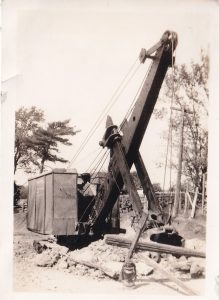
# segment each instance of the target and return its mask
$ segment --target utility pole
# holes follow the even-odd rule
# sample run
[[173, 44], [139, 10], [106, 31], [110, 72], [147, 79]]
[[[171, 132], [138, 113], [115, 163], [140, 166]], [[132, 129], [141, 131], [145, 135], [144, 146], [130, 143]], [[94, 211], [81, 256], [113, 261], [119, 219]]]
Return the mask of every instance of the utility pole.
[[184, 123], [184, 117], [185, 113], [193, 113], [187, 110], [186, 110], [184, 106], [183, 105], [181, 109], [175, 107], [171, 107], [171, 109], [176, 110], [181, 112], [180, 134], [179, 142], [178, 159], [178, 169], [177, 174], [176, 187], [174, 203], [172, 211], [172, 218], [174, 218], [178, 215], [180, 198], [181, 184], [182, 167], [183, 155], [183, 141]]

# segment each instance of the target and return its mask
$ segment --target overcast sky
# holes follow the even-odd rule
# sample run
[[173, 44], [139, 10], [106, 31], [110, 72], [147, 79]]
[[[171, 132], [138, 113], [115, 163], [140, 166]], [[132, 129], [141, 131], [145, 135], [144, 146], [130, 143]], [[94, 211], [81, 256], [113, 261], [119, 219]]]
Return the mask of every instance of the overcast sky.
[[[213, 1], [112, 1], [59, 1], [7, 0], [3, 6], [3, 81], [16, 74], [16, 109], [22, 106], [30, 107], [34, 105], [44, 110], [47, 121], [71, 119], [71, 124], [82, 131], [72, 138], [73, 146], [62, 148], [60, 154], [70, 161], [103, 110], [130, 67], [138, 56], [141, 48], [149, 48], [160, 39], [165, 30], [169, 29], [177, 32], [179, 41], [176, 53], [176, 64], [189, 64], [191, 60], [198, 61], [200, 57], [201, 49], [208, 51], [209, 47], [211, 26], [211, 14], [213, 6]], [[163, 182], [163, 169], [157, 169], [156, 163], [164, 161], [165, 144], [161, 137], [162, 131], [167, 125], [152, 118], [150, 123], [141, 148], [141, 152], [153, 182]], [[146, 66], [142, 66], [127, 87], [110, 113], [115, 123], [119, 125], [124, 117], [146, 71]], [[78, 158], [72, 165], [80, 172], [86, 170], [98, 152], [98, 143], [104, 134], [105, 120], [98, 129], [87, 146]]]

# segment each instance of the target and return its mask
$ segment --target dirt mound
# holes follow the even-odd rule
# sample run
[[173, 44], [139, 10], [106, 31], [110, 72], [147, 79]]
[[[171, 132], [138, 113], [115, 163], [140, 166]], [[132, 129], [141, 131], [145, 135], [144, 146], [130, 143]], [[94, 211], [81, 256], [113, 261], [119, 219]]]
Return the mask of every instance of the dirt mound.
[[172, 224], [176, 229], [181, 236], [183, 236], [184, 239], [192, 239], [196, 238], [201, 240], [205, 240], [206, 236], [206, 220], [205, 216], [197, 216], [197, 217], [193, 219], [188, 217], [188, 218], [181, 217], [179, 216], [174, 220]]

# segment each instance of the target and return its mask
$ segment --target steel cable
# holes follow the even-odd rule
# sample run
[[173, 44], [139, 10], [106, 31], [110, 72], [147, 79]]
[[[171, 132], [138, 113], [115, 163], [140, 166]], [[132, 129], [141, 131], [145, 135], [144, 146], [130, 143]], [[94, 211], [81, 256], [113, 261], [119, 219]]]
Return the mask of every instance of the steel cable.
[[[128, 80], [125, 84], [125, 82], [129, 75], [136, 65], [137, 59], [136, 59], [125, 76], [120, 84], [116, 90], [113, 94], [108, 103], [105, 107], [100, 115], [90, 130], [76, 153], [69, 164], [71, 166], [81, 152], [84, 148], [87, 143], [93, 134], [96, 130], [107, 114], [108, 112], [112, 107], [118, 99], [121, 94], [124, 90], [127, 85], [133, 77], [137, 71], [140, 65], [139, 65], [132, 75]], [[124, 85], [122, 89], [122, 87], [123, 83]], [[116, 99], [113, 101], [114, 97]], [[116, 94], [119, 93], [118, 95]], [[103, 114], [104, 112], [104, 116]]]
[[119, 127], [119, 132], [123, 128], [127, 119], [128, 119], [132, 112], [135, 106], [136, 99], [139, 94], [140, 90], [141, 90], [144, 83], [148, 75], [150, 68], [151, 67], [149, 67], [144, 77], [143, 78], [142, 82], [141, 82], [133, 100], [121, 124]]

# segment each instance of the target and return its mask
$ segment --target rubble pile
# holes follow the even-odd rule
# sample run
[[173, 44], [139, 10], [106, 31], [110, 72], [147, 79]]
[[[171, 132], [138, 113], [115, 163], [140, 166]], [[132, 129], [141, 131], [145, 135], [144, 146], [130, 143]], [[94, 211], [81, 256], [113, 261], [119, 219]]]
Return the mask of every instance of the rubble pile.
[[[128, 252], [128, 249], [110, 245], [107, 245], [104, 240], [99, 240], [92, 243], [88, 246], [78, 250], [70, 251], [66, 247], [55, 244], [57, 243], [45, 242], [40, 241], [41, 247], [39, 253], [34, 258], [35, 265], [42, 267], [50, 267], [72, 273], [79, 276], [86, 276], [98, 279], [104, 279], [110, 277], [114, 279], [118, 279], [124, 262]], [[143, 252], [139, 252], [134, 253], [133, 259], [132, 259], [136, 266], [137, 274], [138, 279], [142, 279], [152, 274], [153, 272], [153, 268], [147, 265], [142, 258], [142, 254], [150, 256], [152, 258], [156, 259], [163, 268], [172, 272], [178, 278], [182, 280], [188, 280], [192, 278], [199, 278], [205, 276], [205, 265], [204, 267], [205, 260], [201, 258], [190, 257], [188, 258], [182, 256], [178, 258], [170, 254], [152, 255], [155, 253]], [[194, 249], [196, 242], [200, 245], [200, 241], [189, 241], [187, 244]]]
[[176, 277], [182, 280], [188, 280], [192, 278], [203, 278], [205, 275], [205, 260], [201, 258], [197, 258], [191, 257], [187, 258], [184, 256], [179, 257], [181, 258], [176, 258], [175, 256], [162, 254], [162, 258], [160, 263], [163, 268], [175, 274]]
[[[75, 275], [84, 276], [89, 276], [95, 278], [103, 278], [110, 277], [116, 279], [118, 279], [121, 270], [127, 254], [128, 249], [125, 249], [105, 244], [105, 240], [101, 240], [91, 243], [90, 245], [79, 250], [70, 251], [66, 251], [66, 247], [57, 245], [53, 243], [43, 242], [39, 242], [42, 246], [39, 252], [34, 259], [35, 266], [44, 267], [53, 267], [57, 269], [67, 270]], [[152, 272], [152, 268], [147, 266], [144, 262], [140, 262], [136, 253], [133, 258], [133, 260], [136, 264], [136, 267], [140, 276], [146, 276]]]

